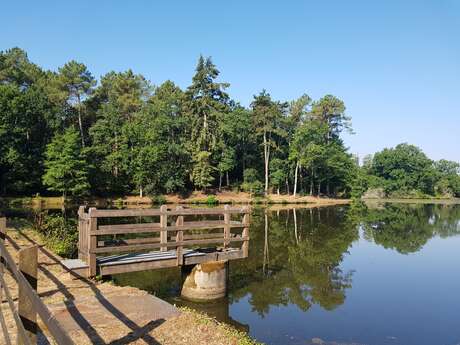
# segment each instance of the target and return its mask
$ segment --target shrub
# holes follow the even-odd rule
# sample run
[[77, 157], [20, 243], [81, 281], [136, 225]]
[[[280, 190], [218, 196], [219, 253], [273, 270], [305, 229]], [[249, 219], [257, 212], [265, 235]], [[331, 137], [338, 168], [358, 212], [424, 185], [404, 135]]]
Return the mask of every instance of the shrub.
[[251, 193], [249, 194], [259, 195], [263, 194], [264, 190], [264, 187], [262, 182], [258, 179], [258, 175], [256, 169], [251, 168], [249, 169], [245, 169], [243, 174], [244, 176], [244, 181], [241, 187], [244, 191]]
[[74, 257], [77, 252], [78, 236], [77, 221], [71, 218], [67, 218], [61, 215], [50, 215], [46, 213], [41, 213], [35, 217], [34, 228], [37, 230], [44, 240], [46, 244], [52, 251], [61, 256], [66, 257]]
[[209, 195], [206, 199], [206, 203], [209, 205], [215, 205], [219, 203], [218, 199], [213, 195]]
[[163, 195], [154, 195], [151, 199], [153, 203], [159, 205], [166, 204], [167, 200], [166, 199]]

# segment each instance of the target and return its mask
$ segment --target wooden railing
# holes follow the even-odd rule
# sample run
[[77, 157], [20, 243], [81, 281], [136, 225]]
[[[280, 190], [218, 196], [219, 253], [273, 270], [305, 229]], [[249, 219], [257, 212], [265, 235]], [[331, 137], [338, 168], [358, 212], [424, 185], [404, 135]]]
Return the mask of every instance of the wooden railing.
[[[6, 300], [15, 321], [17, 330], [17, 343], [27, 345], [37, 344], [37, 314], [51, 334], [57, 344], [73, 344], [73, 342], [37, 294], [37, 280], [38, 260], [37, 245], [19, 250], [19, 267], [17, 267], [15, 262], [9, 253], [5, 245], [6, 233], [6, 218], [0, 218], [0, 302], [0, 322], [4, 339], [4, 343], [8, 345], [12, 344], [11, 339], [2, 309], [3, 305], [3, 292], [5, 293]], [[11, 274], [18, 286], [18, 303], [16, 308], [12, 295], [5, 278], [5, 267]]]
[[[169, 248], [176, 248], [177, 258], [177, 265], [182, 265], [184, 261], [183, 254], [184, 247], [222, 243], [222, 248], [227, 248], [233, 242], [242, 242], [241, 249], [246, 257], [248, 253], [249, 229], [249, 206], [234, 208], [227, 206], [221, 208], [184, 208], [180, 206], [170, 210], [165, 204], [158, 209], [99, 210], [91, 207], [87, 213], [82, 205], [78, 210], [79, 243], [78, 250], [80, 259], [89, 265], [89, 276], [96, 276], [97, 264], [96, 255], [113, 253], [143, 251], [155, 249], [165, 252]], [[121, 217], [159, 217], [159, 222], [104, 225], [98, 224], [98, 220], [102, 218], [119, 218]], [[221, 219], [215, 220], [185, 221], [186, 216], [205, 216], [207, 215], [217, 215]], [[188, 233], [192, 230], [204, 230], [223, 229], [221, 233]], [[122, 239], [116, 237], [120, 235], [137, 234], [143, 233], [144, 237]], [[112, 239], [99, 241], [98, 236], [112, 235]], [[241, 220], [231, 220], [231, 215], [242, 215]], [[243, 229], [240, 234], [231, 233], [234, 228]], [[150, 234], [160, 234], [158, 236], [145, 237]]]

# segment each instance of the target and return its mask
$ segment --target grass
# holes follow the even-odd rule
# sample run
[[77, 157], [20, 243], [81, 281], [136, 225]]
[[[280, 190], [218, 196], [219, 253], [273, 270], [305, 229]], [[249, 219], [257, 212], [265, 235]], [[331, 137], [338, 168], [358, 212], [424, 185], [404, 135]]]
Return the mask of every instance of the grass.
[[191, 309], [187, 307], [180, 307], [181, 312], [185, 313], [190, 314], [195, 321], [199, 324], [204, 325], [211, 328], [215, 328], [217, 332], [222, 333], [232, 344], [245, 345], [263, 345], [263, 343], [258, 342], [250, 337], [247, 333], [240, 331], [229, 325], [218, 321], [216, 319], [209, 316], [201, 312]]

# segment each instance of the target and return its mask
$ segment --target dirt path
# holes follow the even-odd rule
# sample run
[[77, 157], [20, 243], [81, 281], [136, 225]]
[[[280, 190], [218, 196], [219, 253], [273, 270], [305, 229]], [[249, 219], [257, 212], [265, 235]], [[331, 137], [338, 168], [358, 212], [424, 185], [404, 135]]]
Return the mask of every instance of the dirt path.
[[[136, 288], [116, 286], [109, 282], [96, 282], [89, 280], [74, 279], [59, 263], [60, 258], [43, 247], [37, 234], [31, 230], [18, 230], [8, 228], [6, 245], [10, 253], [16, 260], [19, 249], [35, 244], [39, 245], [39, 264], [38, 293], [69, 333], [76, 344], [215, 344], [252, 344], [251, 340], [225, 325], [220, 324], [209, 318], [194, 312], [186, 310], [179, 311], [169, 304]], [[15, 334], [14, 321], [4, 300], [1, 307], [6, 317], [10, 333]], [[7, 282], [13, 293], [13, 299], [17, 297], [16, 284], [9, 274], [6, 274]], [[47, 344], [46, 340], [41, 339], [41, 343]]]

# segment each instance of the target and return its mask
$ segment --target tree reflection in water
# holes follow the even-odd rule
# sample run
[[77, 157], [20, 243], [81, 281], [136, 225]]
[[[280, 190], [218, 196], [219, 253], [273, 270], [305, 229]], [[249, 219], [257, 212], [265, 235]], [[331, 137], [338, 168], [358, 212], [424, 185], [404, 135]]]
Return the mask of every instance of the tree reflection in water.
[[446, 237], [456, 235], [460, 233], [460, 209], [457, 205], [435, 204], [428, 205], [420, 204], [386, 204], [381, 206], [375, 205], [367, 208], [366, 212], [362, 216], [362, 225], [365, 233], [365, 237], [386, 248], [394, 249], [402, 254], [407, 254], [419, 251], [428, 241], [432, 237], [438, 235], [442, 237]]
[[[320, 209], [296, 209], [279, 211], [255, 210], [253, 214], [250, 249], [250, 257], [246, 260], [232, 263], [230, 276], [231, 298], [235, 301], [249, 294], [249, 301], [254, 311], [263, 316], [269, 312], [270, 306], [277, 306], [294, 304], [304, 311], [308, 310], [314, 303], [330, 311], [344, 302], [346, 289], [351, 287], [352, 272], [342, 272], [339, 266], [351, 243], [358, 238], [357, 221], [347, 213], [347, 207], [337, 207]], [[256, 230], [264, 229], [263, 233]]]

